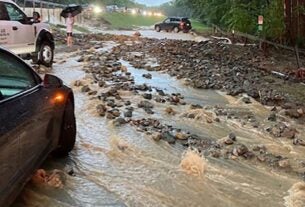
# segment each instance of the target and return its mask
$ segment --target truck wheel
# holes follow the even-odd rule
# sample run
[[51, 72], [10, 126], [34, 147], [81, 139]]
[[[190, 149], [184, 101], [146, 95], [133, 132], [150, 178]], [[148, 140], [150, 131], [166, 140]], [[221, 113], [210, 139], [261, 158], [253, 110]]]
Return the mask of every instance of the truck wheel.
[[51, 67], [53, 62], [54, 54], [54, 50], [53, 50], [51, 45], [48, 41], [44, 41], [41, 46], [38, 55], [39, 59], [38, 63], [43, 65], [47, 67]]
[[63, 117], [60, 135], [59, 139], [58, 148], [53, 153], [57, 156], [64, 156], [68, 154], [73, 148], [75, 144], [76, 138], [76, 122], [75, 117], [73, 104], [70, 99], [68, 99], [65, 108], [64, 112]]
[[156, 26], [155, 30], [158, 32], [162, 31], [161, 30], [160, 26]]
[[174, 27], [173, 31], [176, 33], [180, 32], [179, 31], [179, 28], [178, 27]]

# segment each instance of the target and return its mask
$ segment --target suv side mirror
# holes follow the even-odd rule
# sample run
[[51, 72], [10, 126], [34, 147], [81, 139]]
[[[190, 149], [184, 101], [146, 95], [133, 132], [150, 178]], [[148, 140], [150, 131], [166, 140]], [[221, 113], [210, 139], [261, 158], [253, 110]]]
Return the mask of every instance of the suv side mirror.
[[57, 77], [53, 75], [49, 74], [46, 74], [44, 78], [43, 83], [44, 87], [49, 88], [59, 88], [63, 86], [63, 81]]

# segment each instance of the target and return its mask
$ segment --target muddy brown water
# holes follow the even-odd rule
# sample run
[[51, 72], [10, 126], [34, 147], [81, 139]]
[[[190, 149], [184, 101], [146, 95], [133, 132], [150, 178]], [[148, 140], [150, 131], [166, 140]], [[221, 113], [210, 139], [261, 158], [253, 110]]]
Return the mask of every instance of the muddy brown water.
[[[206, 158], [193, 151], [189, 151], [178, 145], [170, 145], [162, 141], [156, 142], [146, 135], [127, 125], [119, 127], [114, 127], [111, 122], [98, 116], [95, 111], [95, 107], [99, 102], [80, 92], [80, 89], [73, 86], [73, 81], [88, 78], [82, 69], [82, 64], [77, 62], [77, 57], [68, 58], [69, 54], [57, 54], [57, 61], [53, 72], [73, 88], [75, 93], [77, 125], [77, 142], [75, 148], [68, 158], [58, 160], [49, 158], [42, 167], [47, 170], [57, 169], [67, 173], [73, 169], [73, 176], [67, 175], [63, 188], [59, 189], [49, 186], [28, 184], [13, 206], [65, 206], [69, 207], [98, 206], [182, 206], [206, 207], [283, 206], [303, 206], [305, 187], [301, 179], [293, 174], [275, 170], [254, 161]], [[241, 142], [248, 145], [263, 144], [273, 152], [289, 157], [292, 161], [304, 159], [305, 153], [304, 148], [292, 146], [291, 142], [284, 140], [276, 140], [256, 129], [243, 127], [231, 120], [210, 124], [203, 121], [184, 119], [179, 115], [189, 110], [187, 106], [175, 106], [174, 109], [179, 113], [175, 116], [167, 116], [164, 112], [166, 105], [157, 103], [154, 109], [156, 113], [150, 117], [157, 119], [164, 123], [186, 130], [204, 137], [210, 137], [214, 139], [220, 139], [227, 136], [230, 132], [234, 131]], [[269, 110], [257, 103], [250, 104], [246, 106], [240, 103], [238, 99], [227, 97], [218, 92], [189, 88], [181, 81], [164, 74], [156, 72], [149, 72], [153, 75], [151, 80], [141, 77], [146, 71], [133, 68], [128, 62], [122, 61], [135, 78], [136, 84], [146, 83], [159, 88], [168, 93], [182, 93], [188, 103], [196, 103], [204, 105], [218, 105], [232, 107], [253, 112], [259, 119], [264, 120]], [[140, 109], [135, 109], [135, 117], [140, 118], [149, 117]], [[127, 93], [122, 97], [137, 102], [138, 98]]]

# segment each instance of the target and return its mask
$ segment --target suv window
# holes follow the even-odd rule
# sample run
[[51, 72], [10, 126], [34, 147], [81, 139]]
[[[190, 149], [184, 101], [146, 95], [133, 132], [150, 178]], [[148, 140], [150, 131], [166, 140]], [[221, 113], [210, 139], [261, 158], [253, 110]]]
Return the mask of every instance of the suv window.
[[176, 22], [174, 23], [180, 22], [180, 19], [176, 18], [171, 18], [171, 22]]
[[36, 80], [33, 74], [27, 65], [14, 56], [6, 52], [2, 51], [0, 51], [0, 100], [4, 99], [17, 94], [33, 87], [37, 85]]
[[7, 12], [6, 8], [3, 3], [0, 2], [0, 20], [7, 20], [8, 21], [10, 19]]
[[163, 21], [166, 23], [170, 23], [170, 19], [169, 18]]
[[5, 3], [5, 6], [9, 17], [11, 21], [21, 21], [26, 19], [26, 17], [24, 13], [17, 7], [13, 4], [9, 3]]

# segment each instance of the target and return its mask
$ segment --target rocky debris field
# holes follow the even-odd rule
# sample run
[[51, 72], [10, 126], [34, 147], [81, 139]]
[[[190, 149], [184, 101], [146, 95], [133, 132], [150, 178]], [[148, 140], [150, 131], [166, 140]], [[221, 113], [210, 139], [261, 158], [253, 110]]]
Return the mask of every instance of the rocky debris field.
[[[173, 40], [159, 40], [125, 36], [103, 35], [85, 35], [80, 38], [76, 38], [75, 46], [71, 51], [77, 49], [78, 62], [84, 63], [83, 70], [92, 77], [90, 82], [81, 80], [76, 81], [74, 85], [93, 99], [100, 100], [96, 107], [96, 112], [101, 116], [113, 121], [114, 126], [118, 127], [127, 124], [148, 135], [157, 142], [162, 140], [170, 144], [179, 144], [187, 148], [196, 149], [205, 155], [216, 158], [252, 160], [269, 166], [291, 171], [303, 177], [304, 172], [292, 167], [288, 158], [268, 151], [267, 147], [262, 144], [247, 146], [241, 142], [236, 134], [232, 132], [222, 139], [217, 140], [213, 138], [201, 136], [173, 126], [165, 124], [153, 117], [156, 112], [156, 104], [163, 104], [165, 116], [179, 116], [184, 119], [202, 121], [211, 125], [232, 120], [237, 121], [242, 126], [247, 126], [267, 134], [276, 139], [282, 138], [291, 140], [294, 145], [305, 146], [305, 138], [292, 123], [304, 124], [305, 118], [305, 88], [293, 79], [282, 79], [273, 75], [269, 72], [260, 68], [261, 62], [265, 59], [256, 47], [250, 46], [246, 47], [222, 44], [218, 42], [197, 42]], [[122, 60], [127, 61], [136, 68], [162, 72], [183, 80], [186, 85], [201, 89], [210, 89], [222, 91], [231, 96], [241, 97], [241, 104], [251, 104], [253, 100], [265, 105], [270, 106], [270, 111], [265, 120], [261, 120], [254, 114], [249, 111], [242, 111], [232, 108], [217, 106], [205, 106], [186, 102], [181, 94], [169, 94], [158, 88], [143, 84], [137, 85], [133, 76], [123, 64]], [[100, 50], [108, 40], [118, 44], [108, 51]], [[134, 116], [135, 110], [143, 110], [144, 117]], [[184, 106], [188, 111], [176, 111], [177, 106]], [[143, 77], [151, 80], [152, 76], [148, 71]], [[126, 93], [131, 94], [132, 99], [124, 97]], [[298, 164], [303, 166], [304, 162], [299, 160]], [[62, 39], [60, 35], [56, 35], [58, 39]]]

